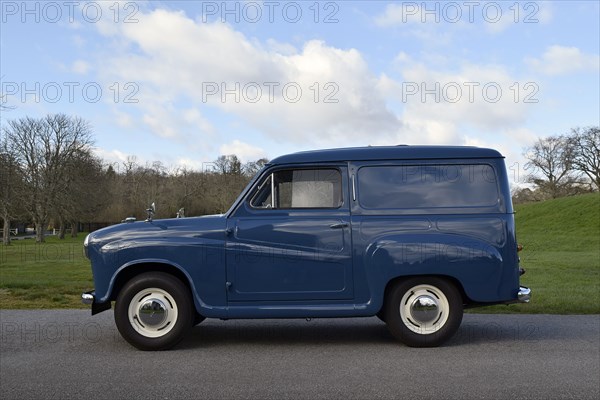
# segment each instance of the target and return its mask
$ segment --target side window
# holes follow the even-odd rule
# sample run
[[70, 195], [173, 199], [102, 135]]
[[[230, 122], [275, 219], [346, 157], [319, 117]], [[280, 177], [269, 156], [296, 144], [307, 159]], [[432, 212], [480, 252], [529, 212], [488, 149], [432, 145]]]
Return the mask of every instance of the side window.
[[249, 202], [251, 206], [257, 208], [294, 209], [299, 208], [338, 208], [342, 203], [342, 190], [341, 175], [338, 169], [329, 168], [325, 169], [294, 169], [277, 171], [271, 174], [260, 184], [256, 193]]
[[468, 165], [448, 165], [370, 166], [361, 168], [358, 173], [359, 202], [364, 209], [411, 209], [453, 207], [489, 207], [497, 204], [499, 197], [497, 181], [493, 168], [488, 164]]

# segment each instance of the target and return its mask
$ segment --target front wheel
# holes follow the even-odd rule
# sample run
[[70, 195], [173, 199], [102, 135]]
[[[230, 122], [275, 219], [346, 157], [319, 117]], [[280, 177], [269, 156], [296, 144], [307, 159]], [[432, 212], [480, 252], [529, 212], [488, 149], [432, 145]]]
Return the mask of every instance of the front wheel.
[[142, 350], [166, 350], [179, 342], [191, 328], [194, 321], [195, 311], [193, 307], [189, 290], [180, 280], [171, 275], [160, 272], [150, 272], [136, 276], [127, 283], [120, 292], [116, 301], [114, 316], [117, 327], [122, 337], [135, 347]]
[[411, 347], [434, 347], [438, 346], [452, 337], [458, 329], [462, 320], [463, 312], [463, 304], [461, 295], [455, 286], [447, 281], [436, 277], [410, 278], [397, 284], [390, 291], [385, 308], [386, 322], [391, 333], [400, 341]]

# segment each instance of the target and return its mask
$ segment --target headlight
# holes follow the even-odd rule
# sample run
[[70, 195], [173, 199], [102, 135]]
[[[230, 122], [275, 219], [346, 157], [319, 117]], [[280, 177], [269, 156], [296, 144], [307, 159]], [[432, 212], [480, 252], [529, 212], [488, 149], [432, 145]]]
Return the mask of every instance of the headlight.
[[87, 247], [89, 243], [90, 235], [89, 233], [85, 238], [83, 243], [84, 247]]

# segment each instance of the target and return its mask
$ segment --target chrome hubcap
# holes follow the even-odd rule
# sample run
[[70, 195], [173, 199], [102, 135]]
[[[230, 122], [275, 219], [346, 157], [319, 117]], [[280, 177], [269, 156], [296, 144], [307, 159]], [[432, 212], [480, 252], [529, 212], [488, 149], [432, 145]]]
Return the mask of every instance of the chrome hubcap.
[[164, 303], [158, 299], [149, 299], [145, 300], [139, 308], [138, 314], [141, 321], [144, 325], [151, 327], [156, 327], [161, 325], [167, 319], [168, 315], [168, 310]]
[[436, 300], [431, 296], [427, 295], [421, 295], [416, 298], [412, 303], [410, 310], [410, 312], [414, 320], [423, 323], [428, 323], [432, 322], [437, 318], [438, 314], [438, 304]]
[[410, 330], [415, 333], [423, 335], [433, 334], [443, 328], [448, 320], [450, 308], [449, 303], [444, 293], [434, 285], [422, 284], [413, 287], [403, 295], [399, 308], [400, 316], [404, 325]]

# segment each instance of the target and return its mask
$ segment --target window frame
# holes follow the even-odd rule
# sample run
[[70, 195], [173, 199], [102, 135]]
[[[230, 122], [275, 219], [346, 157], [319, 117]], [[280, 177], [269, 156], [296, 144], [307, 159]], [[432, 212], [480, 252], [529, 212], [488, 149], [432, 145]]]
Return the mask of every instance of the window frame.
[[[312, 165], [308, 166], [296, 167], [290, 166], [269, 170], [265, 178], [260, 183], [255, 186], [248, 197], [246, 202], [249, 208], [253, 210], [263, 211], [268, 210], [284, 211], [311, 210], [338, 210], [342, 208], [345, 202], [344, 189], [344, 179], [342, 171], [340, 167], [331, 165], [323, 166], [316, 166]], [[275, 196], [272, 195], [275, 191], [275, 182], [274, 175], [280, 172], [292, 171], [292, 172], [301, 170], [308, 170], [319, 171], [326, 170], [335, 171], [339, 177], [339, 183], [338, 187], [339, 201], [337, 206], [331, 207], [275, 207]], [[253, 204], [254, 200], [269, 179], [271, 183], [271, 207], [258, 207]]]
[[[364, 215], [391, 216], [398, 215], [438, 215], [442, 214], [446, 215], [465, 214], [503, 214], [507, 212], [507, 209], [503, 193], [501, 176], [502, 172], [502, 167], [497, 160], [486, 158], [475, 158], [471, 159], [431, 159], [397, 160], [365, 161], [355, 161], [350, 163], [350, 174], [354, 175], [356, 180], [356, 198], [352, 201], [351, 208], [352, 215]], [[359, 178], [360, 169], [367, 167], [383, 167], [404, 166], [408, 167], [421, 166], [422, 167], [445, 165], [451, 166], [462, 165], [472, 165], [476, 166], [483, 165], [491, 167], [496, 183], [496, 192], [498, 196], [498, 200], [496, 204], [485, 206], [460, 206], [456, 205], [431, 207], [409, 208], [366, 208], [360, 202], [360, 192], [365, 189], [360, 185]]]

